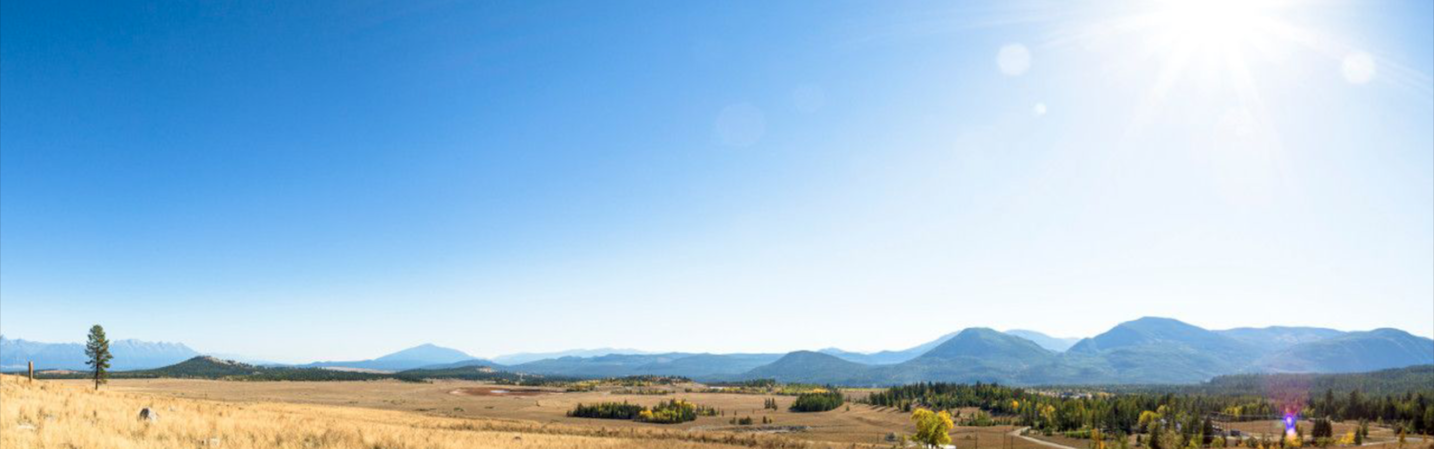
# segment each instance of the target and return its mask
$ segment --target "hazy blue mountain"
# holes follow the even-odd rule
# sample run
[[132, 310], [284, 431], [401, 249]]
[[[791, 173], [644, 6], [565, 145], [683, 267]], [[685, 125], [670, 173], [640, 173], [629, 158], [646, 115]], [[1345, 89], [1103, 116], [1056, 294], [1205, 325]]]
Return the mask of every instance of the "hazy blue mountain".
[[836, 348], [829, 348], [817, 351], [846, 360], [859, 363], [874, 365], [896, 364], [913, 359], [925, 353], [958, 334], [954, 332], [942, 336], [935, 340], [902, 350], [886, 350], [870, 353], [862, 353], [846, 351]]
[[1053, 337], [1037, 331], [1017, 329], [1013, 329], [1005, 331], [1006, 334], [1017, 336], [1031, 341], [1046, 349], [1055, 352], [1064, 352], [1079, 341], [1079, 338], [1065, 338]]
[[[962, 382], [997, 382], [1022, 385], [1065, 384], [1196, 384], [1217, 376], [1247, 372], [1361, 372], [1434, 363], [1434, 341], [1392, 329], [1350, 333], [1314, 328], [1289, 328], [1237, 329], [1215, 332], [1168, 318], [1143, 318], [1119, 324], [1101, 335], [1081, 340], [1064, 353], [1054, 352], [1029, 339], [977, 327], [961, 331], [917, 357], [895, 365], [860, 364], [834, 354], [801, 352], [791, 354], [769, 365], [755, 368], [739, 377], [744, 378], [770, 377], [790, 381], [828, 382], [846, 385], [882, 385], [929, 381]], [[1274, 351], [1256, 344], [1268, 340], [1286, 342], [1284, 348]]]
[[1204, 381], [1217, 375], [1237, 372], [1250, 364], [1262, 353], [1258, 348], [1227, 336], [1173, 319], [1147, 317], [1119, 324], [1106, 332], [1091, 338], [1083, 339], [1066, 352], [1065, 364], [1080, 367], [1090, 372], [1106, 372], [1110, 378], [1104, 380], [1119, 383], [1190, 383]]
[[505, 366], [486, 359], [478, 359], [473, 359], [461, 360], [456, 362], [435, 364], [422, 366], [414, 369], [435, 370], [439, 370], [474, 367], [485, 367], [499, 369], [504, 369]]
[[1379, 329], [1366, 332], [1352, 332], [1329, 338], [1294, 345], [1261, 358], [1248, 370], [1256, 372], [1298, 372], [1333, 373], [1362, 372], [1434, 363], [1434, 340], [1413, 335], [1397, 329]]
[[[0, 336], [0, 370], [10, 371], [26, 369], [28, 361], [34, 361], [36, 369], [55, 369], [82, 370], [87, 368], [83, 343], [45, 343], [16, 339], [12, 340]], [[150, 342], [128, 339], [111, 341], [110, 350], [114, 358], [111, 362], [111, 368], [115, 370], [129, 370], [153, 368], [171, 365], [199, 355], [197, 352], [182, 344], [162, 342]]]
[[514, 365], [548, 359], [553, 359], [565, 357], [595, 357], [615, 354], [624, 355], [630, 355], [653, 354], [649, 352], [634, 349], [616, 348], [596, 348], [594, 349], [578, 349], [554, 352], [532, 353], [518, 353], [502, 355], [492, 359], [493, 362], [506, 365]]
[[385, 371], [399, 371], [429, 366], [475, 360], [477, 359], [461, 351], [429, 344], [423, 344], [374, 359], [357, 361], [329, 361], [306, 364], [300, 367], [341, 368], [352, 368]]
[[512, 371], [574, 377], [619, 377], [637, 374], [654, 374], [642, 372], [637, 368], [650, 365], [669, 363], [673, 360], [694, 355], [689, 353], [665, 353], [661, 354], [611, 354], [593, 357], [583, 357], [571, 356], [540, 360], [511, 366]]
[[1261, 328], [1237, 328], [1219, 331], [1215, 332], [1235, 339], [1266, 352], [1279, 351], [1298, 344], [1313, 342], [1342, 335], [1346, 332], [1332, 329], [1312, 327], [1295, 327], [1274, 326]]
[[666, 353], [662, 354], [611, 354], [593, 357], [577, 357], [573, 356], [542, 360], [511, 366], [512, 371], [551, 375], [577, 377], [616, 377], [645, 374], [680, 376], [697, 379], [725, 378], [777, 360], [781, 354], [711, 354]]
[[680, 358], [660, 360], [636, 368], [635, 374], [651, 374], [679, 376], [697, 379], [723, 378], [746, 372], [756, 367], [771, 363], [780, 358], [783, 354], [696, 354]]
[[1158, 346], [1179, 346], [1229, 354], [1257, 349], [1252, 346], [1230, 337], [1170, 318], [1146, 317], [1132, 321], [1121, 323], [1110, 330], [1094, 337], [1083, 339], [1069, 349], [1072, 353], [1094, 353], [1131, 348]]
[[773, 379], [782, 382], [855, 385], [870, 381], [868, 374], [875, 369], [870, 366], [842, 359], [832, 355], [811, 351], [795, 351], [782, 356], [769, 364], [757, 367], [745, 373], [741, 377], [747, 379]]
[[953, 337], [922, 355], [909, 361], [883, 368], [880, 376], [883, 380], [901, 383], [934, 380], [958, 382], [986, 382], [1017, 383], [1020, 374], [1029, 368], [1052, 364], [1058, 360], [1056, 353], [1046, 349], [1027, 339], [984, 328], [969, 328], [958, 333]]

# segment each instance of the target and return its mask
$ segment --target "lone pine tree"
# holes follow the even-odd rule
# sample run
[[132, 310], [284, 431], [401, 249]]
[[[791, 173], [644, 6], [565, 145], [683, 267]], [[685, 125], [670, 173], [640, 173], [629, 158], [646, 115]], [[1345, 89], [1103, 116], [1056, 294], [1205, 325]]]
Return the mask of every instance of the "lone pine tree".
[[86, 344], [85, 353], [89, 359], [86, 364], [91, 366], [96, 390], [100, 389], [100, 385], [107, 382], [108, 369], [113, 358], [109, 350], [109, 342], [102, 327], [96, 323], [90, 330]]

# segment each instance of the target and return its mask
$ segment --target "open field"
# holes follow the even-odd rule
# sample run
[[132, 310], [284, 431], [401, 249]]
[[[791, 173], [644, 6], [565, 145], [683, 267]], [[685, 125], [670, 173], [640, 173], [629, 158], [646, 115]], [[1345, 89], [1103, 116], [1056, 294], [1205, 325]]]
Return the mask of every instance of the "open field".
[[[427, 383], [388, 381], [350, 382], [238, 382], [180, 379], [115, 379], [105, 388], [109, 394], [127, 394], [137, 398], [153, 397], [168, 400], [218, 401], [231, 404], [275, 406], [280, 403], [302, 406], [343, 406], [347, 409], [372, 409], [414, 417], [534, 426], [559, 426], [593, 432], [651, 431], [745, 436], [780, 432], [780, 439], [819, 443], [891, 446], [884, 439], [889, 433], [910, 433], [914, 431], [906, 413], [856, 404], [821, 413], [793, 413], [786, 410], [795, 397], [723, 393], [683, 393], [679, 387], [669, 395], [639, 395], [617, 394], [612, 391], [566, 392], [556, 388], [516, 387], [461, 381], [439, 381]], [[670, 425], [569, 417], [565, 413], [579, 403], [622, 401], [649, 406], [670, 398], [680, 398], [722, 410], [720, 416], [700, 417], [694, 422]], [[960, 427], [953, 432], [953, 440], [964, 449], [1040, 449], [1045, 446], [1007, 436], [1011, 426], [977, 428]], [[730, 418], [750, 416], [760, 424], [764, 415], [773, 421], [771, 425], [730, 426]], [[87, 383], [79, 380], [49, 381], [82, 390]], [[763, 401], [775, 397], [781, 410], [764, 410]]]
[[[253, 400], [222, 401], [197, 399], [178, 394], [146, 394], [127, 389], [94, 391], [76, 383], [37, 382], [32, 384], [16, 376], [0, 376], [0, 448], [127, 448], [221, 447], [230, 448], [463, 448], [482, 447], [505, 448], [619, 448], [640, 447], [682, 449], [712, 449], [746, 447], [778, 449], [840, 447], [765, 435], [691, 431], [657, 427], [635, 428], [569, 425], [510, 420], [445, 417], [407, 411]], [[153, 422], [137, 419], [137, 412], [145, 406], [157, 411], [159, 418]], [[243, 384], [210, 385], [218, 390]]]
[[[686, 393], [683, 386], [663, 386], [670, 394], [625, 394], [615, 387], [573, 393], [550, 387], [520, 387], [465, 381], [242, 382], [187, 379], [116, 379], [96, 394], [85, 380], [38, 381], [35, 386], [6, 375], [0, 412], [0, 430], [6, 447], [190, 447], [216, 438], [227, 447], [344, 447], [644, 447], [674, 448], [740, 447], [892, 447], [886, 435], [913, 433], [907, 413], [855, 403], [821, 413], [791, 413], [786, 408], [796, 399], [791, 396], [725, 393]], [[702, 416], [695, 421], [669, 425], [565, 416], [577, 403], [626, 402], [650, 406], [675, 397], [721, 410], [718, 416]], [[953, 442], [962, 449], [1061, 449], [1012, 435], [1012, 426], [958, 427], [952, 433]], [[1273, 430], [1278, 422], [1257, 421], [1233, 425], [1248, 434]], [[145, 424], [133, 418], [141, 407], [154, 407], [163, 415], [158, 423]], [[1087, 442], [1058, 436], [1032, 436], [1058, 446], [1084, 448]], [[1371, 442], [1393, 442], [1394, 434], [1386, 428], [1371, 428]], [[759, 424], [764, 416], [773, 422], [767, 425], [734, 426], [729, 419], [750, 416]], [[762, 408], [766, 399], [776, 399], [779, 411]], [[1336, 423], [1337, 434], [1353, 429], [1350, 424]], [[1410, 443], [1422, 448], [1426, 443], [1414, 436]], [[854, 397], [868, 393], [854, 389]]]

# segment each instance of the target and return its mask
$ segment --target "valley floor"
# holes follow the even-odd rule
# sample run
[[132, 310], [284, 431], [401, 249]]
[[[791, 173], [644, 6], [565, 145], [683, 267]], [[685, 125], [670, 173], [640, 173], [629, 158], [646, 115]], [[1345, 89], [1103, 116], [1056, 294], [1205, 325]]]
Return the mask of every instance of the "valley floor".
[[[0, 376], [0, 448], [191, 448], [195, 447], [256, 448], [528, 448], [630, 448], [711, 449], [741, 447], [770, 448], [822, 448], [828, 445], [764, 435], [685, 431], [671, 429], [574, 426], [526, 421], [442, 417], [394, 410], [276, 402], [219, 401], [127, 392], [123, 388], [95, 391], [82, 385], [40, 381], [33, 383], [16, 376]], [[138, 419], [139, 410], [146, 407], [156, 411], [159, 419], [152, 421]]]
[[[892, 446], [885, 438], [892, 433], [910, 434], [916, 431], [905, 412], [856, 404], [821, 413], [795, 413], [787, 410], [795, 397], [789, 396], [725, 393], [685, 392], [682, 387], [665, 387], [674, 390], [668, 395], [631, 395], [605, 389], [582, 392], [566, 392], [559, 388], [505, 386], [466, 381], [437, 381], [422, 383], [391, 381], [317, 382], [241, 382], [186, 379], [116, 379], [104, 388], [111, 392], [174, 399], [217, 401], [235, 404], [267, 404], [281, 403], [375, 409], [437, 419], [457, 419], [478, 422], [522, 423], [529, 426], [572, 429], [582, 432], [659, 432], [686, 435], [717, 435], [811, 443], [813, 447]], [[722, 410], [722, 416], [705, 416], [691, 422], [667, 425], [626, 421], [567, 417], [565, 413], [579, 403], [626, 402], [649, 406], [675, 397]], [[1040, 444], [1008, 436], [1011, 426], [959, 427], [952, 432], [953, 441], [963, 449], [1050, 449]], [[729, 424], [733, 417], [752, 417], [758, 425], [736, 426]], [[80, 388], [86, 384], [81, 380], [57, 380], [52, 382]], [[765, 399], [776, 399], [779, 410], [763, 409]], [[849, 395], [860, 397], [867, 392], [849, 389]], [[764, 416], [772, 422], [767, 426], [760, 425]]]

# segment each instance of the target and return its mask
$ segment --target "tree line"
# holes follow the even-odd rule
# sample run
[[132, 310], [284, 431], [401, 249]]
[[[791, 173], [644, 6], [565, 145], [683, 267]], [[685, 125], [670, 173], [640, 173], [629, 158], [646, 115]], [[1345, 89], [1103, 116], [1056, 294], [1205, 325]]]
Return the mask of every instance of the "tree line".
[[1416, 433], [1434, 433], [1434, 406], [1425, 392], [1408, 392], [1400, 395], [1364, 396], [1356, 391], [1342, 397], [1328, 393], [1321, 399], [1290, 403], [1260, 395], [1215, 395], [1209, 394], [1064, 392], [1021, 389], [992, 384], [920, 383], [889, 388], [872, 394], [862, 401], [872, 405], [897, 408], [909, 412], [916, 408], [947, 410], [974, 407], [993, 415], [992, 424], [1003, 422], [1030, 427], [1039, 431], [1064, 432], [1096, 429], [1108, 433], [1127, 434], [1149, 432], [1150, 422], [1158, 422], [1186, 433], [1200, 432], [1209, 416], [1220, 416], [1225, 420], [1266, 419], [1282, 415], [1285, 410], [1294, 409], [1306, 416], [1377, 422]]
[[799, 394], [789, 409], [794, 412], [821, 412], [835, 409], [841, 406], [845, 400], [844, 396], [839, 389], [830, 386]]
[[642, 422], [665, 424], [673, 424], [696, 420], [700, 416], [715, 416], [721, 412], [714, 408], [700, 405], [681, 399], [671, 399], [650, 407], [625, 402], [605, 402], [594, 404], [577, 404], [574, 409], [567, 412], [567, 416], [586, 418], [632, 420]]

